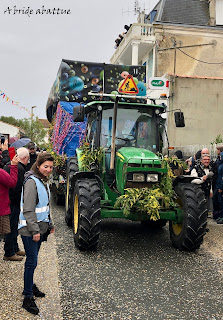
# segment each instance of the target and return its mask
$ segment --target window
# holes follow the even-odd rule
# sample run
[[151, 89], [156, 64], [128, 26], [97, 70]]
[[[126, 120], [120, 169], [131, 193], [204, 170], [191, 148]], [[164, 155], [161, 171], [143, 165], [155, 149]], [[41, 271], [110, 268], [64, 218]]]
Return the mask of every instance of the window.
[[88, 118], [87, 134], [86, 138], [87, 136], [87, 142], [88, 140], [91, 144], [91, 146], [95, 146], [96, 136], [96, 128], [97, 120], [97, 116], [96, 112], [91, 112], [93, 113], [89, 113]]
[[[116, 148], [125, 147], [133, 147], [144, 148], [152, 151], [156, 151], [156, 138], [157, 134], [156, 123], [154, 114], [153, 110], [147, 107], [140, 107], [136, 106], [128, 108], [128, 105], [124, 107], [119, 106], [117, 112], [116, 140], [115, 142]], [[101, 139], [101, 145], [104, 147], [109, 149], [111, 147], [112, 133], [112, 128], [113, 120], [112, 122], [113, 113], [113, 109], [103, 110], [102, 118]]]

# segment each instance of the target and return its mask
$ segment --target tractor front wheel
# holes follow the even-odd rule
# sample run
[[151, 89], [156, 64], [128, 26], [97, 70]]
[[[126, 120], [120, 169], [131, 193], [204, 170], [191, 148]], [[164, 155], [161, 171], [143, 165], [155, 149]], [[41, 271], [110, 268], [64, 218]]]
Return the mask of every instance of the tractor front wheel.
[[78, 164], [77, 157], [72, 157], [74, 158], [70, 158], [67, 166], [66, 179], [66, 187], [65, 206], [65, 221], [68, 226], [72, 226], [72, 194], [73, 192], [71, 182], [74, 175], [78, 170]]
[[178, 197], [177, 201], [181, 208], [183, 212], [183, 216], [181, 224], [177, 224], [172, 221], [169, 222], [170, 237], [174, 247], [183, 250], [192, 251], [199, 248], [203, 241], [203, 237], [206, 233], [207, 217], [208, 210], [207, 209], [207, 203], [205, 198], [204, 193], [201, 188], [196, 185], [187, 183], [188, 184], [179, 183], [176, 187], [175, 191]]
[[100, 202], [100, 188], [97, 181], [93, 179], [85, 179], [81, 180], [77, 180], [75, 184], [73, 195], [73, 225], [74, 241], [77, 247], [82, 250], [93, 249], [97, 247], [99, 239], [100, 231], [100, 223], [101, 221], [100, 217], [101, 213]]

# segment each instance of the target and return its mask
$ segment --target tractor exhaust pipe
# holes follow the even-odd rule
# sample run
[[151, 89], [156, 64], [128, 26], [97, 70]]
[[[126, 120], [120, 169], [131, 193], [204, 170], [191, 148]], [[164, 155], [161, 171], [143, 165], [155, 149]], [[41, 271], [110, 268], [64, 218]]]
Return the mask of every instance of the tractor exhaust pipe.
[[117, 116], [117, 112], [118, 102], [119, 98], [117, 96], [114, 105], [113, 119], [112, 130], [112, 134], [111, 151], [110, 168], [110, 174], [113, 175], [114, 175], [114, 169], [115, 151], [115, 144], [116, 132]]

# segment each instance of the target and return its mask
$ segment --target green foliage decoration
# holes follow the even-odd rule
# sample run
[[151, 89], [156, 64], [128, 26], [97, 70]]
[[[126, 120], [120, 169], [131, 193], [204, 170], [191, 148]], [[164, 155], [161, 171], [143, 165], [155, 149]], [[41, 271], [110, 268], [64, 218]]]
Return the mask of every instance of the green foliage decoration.
[[127, 216], [132, 212], [137, 212], [149, 215], [151, 220], [157, 221], [156, 220], [160, 219], [159, 210], [163, 208], [167, 209], [172, 207], [176, 207], [175, 199], [176, 195], [173, 189], [172, 184], [172, 180], [174, 176], [168, 162], [168, 160], [163, 158], [162, 162], [161, 164], [162, 168], [167, 168], [167, 173], [162, 174], [160, 183], [156, 183], [153, 187], [149, 188], [140, 188], [142, 189], [134, 188], [129, 188], [125, 189], [125, 194], [118, 197], [115, 203], [114, 207], [117, 209], [122, 209], [125, 216]]
[[212, 147], [214, 144], [218, 144], [223, 142], [223, 139], [220, 133], [218, 136], [217, 134], [217, 136], [213, 142], [211, 142]]
[[54, 167], [55, 167], [60, 170], [61, 169], [65, 168], [67, 159], [67, 156], [65, 154], [61, 155], [57, 153], [53, 150], [53, 145], [50, 141], [46, 147], [46, 151], [51, 154], [54, 160]]
[[163, 157], [162, 162], [162, 163], [166, 163], [164, 162], [168, 163], [169, 167], [172, 163], [175, 166], [177, 166], [182, 169], [187, 169], [187, 164], [183, 161], [174, 156], [171, 156], [167, 157]]
[[101, 147], [97, 148], [91, 148], [90, 144], [88, 142], [84, 141], [83, 141], [80, 147], [80, 148], [82, 151], [80, 159], [81, 165], [83, 170], [86, 171], [90, 171], [91, 169], [91, 165], [92, 163], [96, 163], [96, 165], [100, 166], [101, 163], [103, 158], [103, 154], [104, 148]]

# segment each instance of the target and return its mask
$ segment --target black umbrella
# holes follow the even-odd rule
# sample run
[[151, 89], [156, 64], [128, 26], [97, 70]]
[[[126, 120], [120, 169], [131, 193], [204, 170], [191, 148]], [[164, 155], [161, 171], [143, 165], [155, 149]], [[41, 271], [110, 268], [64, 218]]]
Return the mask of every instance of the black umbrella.
[[22, 138], [16, 141], [11, 144], [11, 147], [13, 147], [17, 149], [26, 145], [32, 140], [28, 138]]

